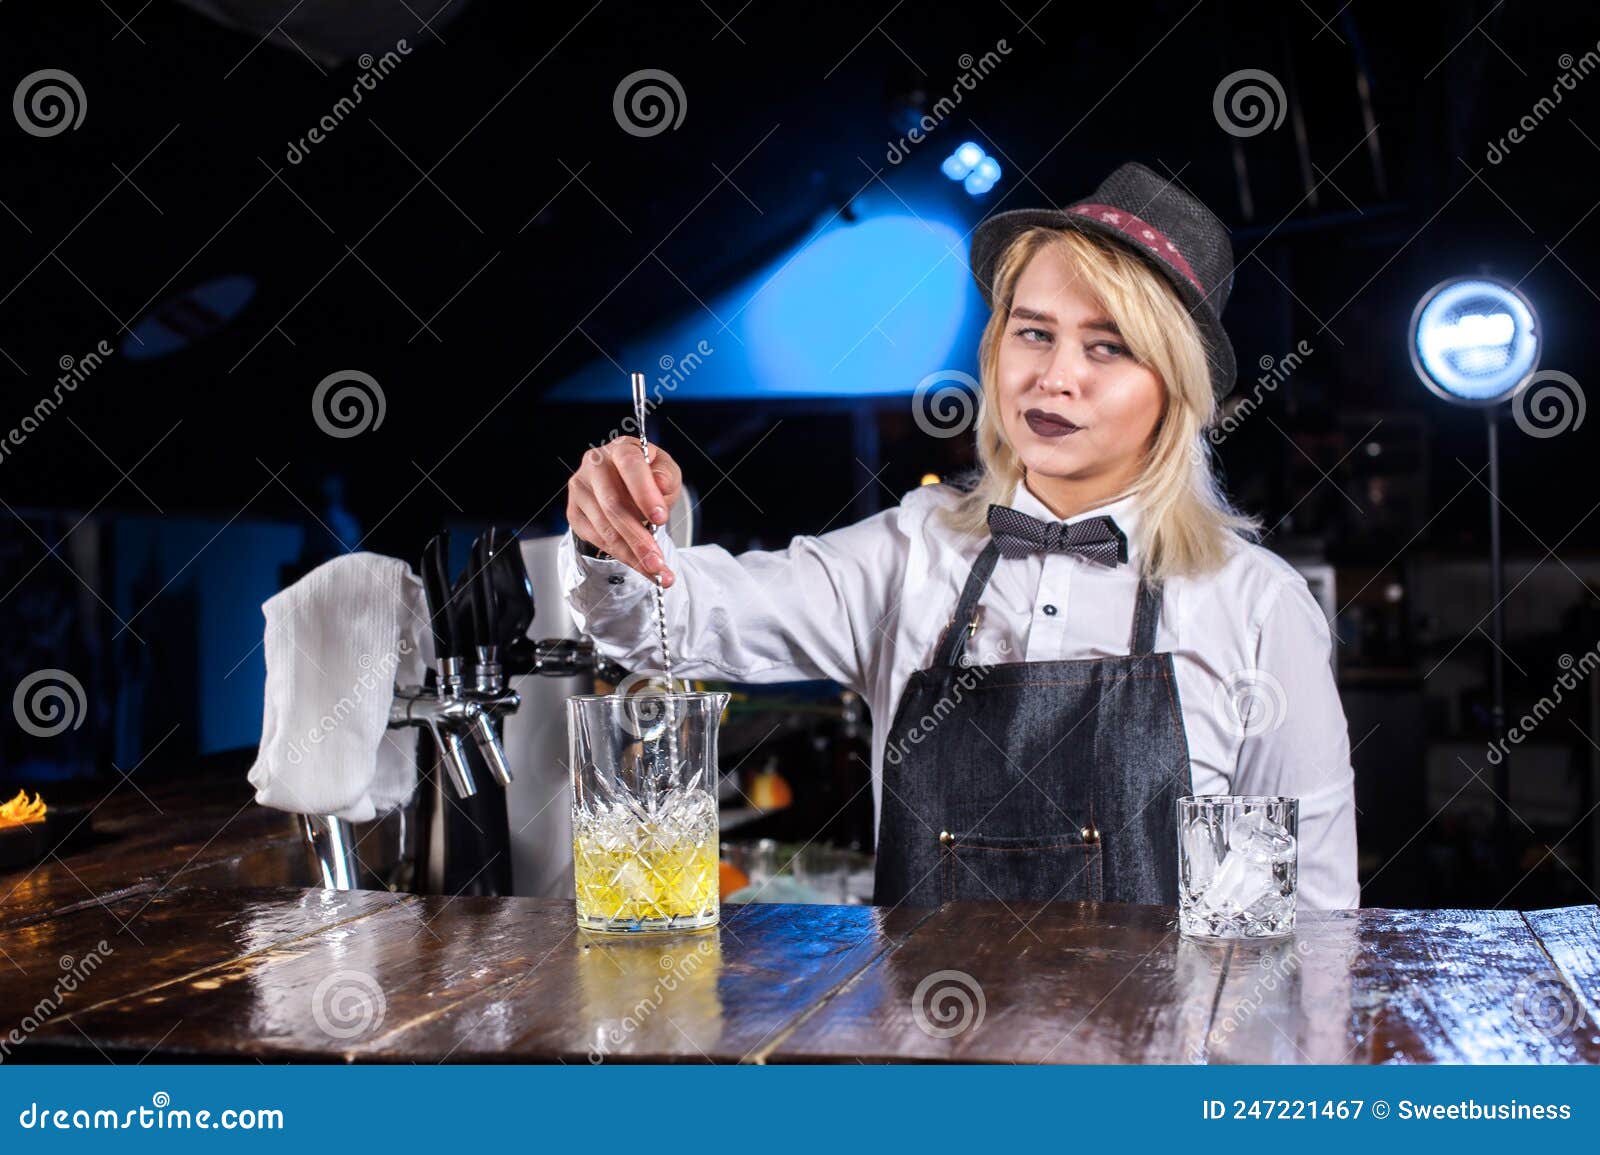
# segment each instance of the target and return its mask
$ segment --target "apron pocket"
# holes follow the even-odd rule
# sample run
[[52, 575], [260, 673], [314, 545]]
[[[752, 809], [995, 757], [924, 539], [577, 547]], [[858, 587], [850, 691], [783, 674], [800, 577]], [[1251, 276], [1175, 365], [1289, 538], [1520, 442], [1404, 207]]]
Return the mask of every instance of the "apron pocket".
[[1100, 840], [1086, 841], [1081, 831], [1057, 834], [1007, 837], [967, 833], [940, 842], [941, 897], [943, 901], [1102, 901], [1103, 878]]

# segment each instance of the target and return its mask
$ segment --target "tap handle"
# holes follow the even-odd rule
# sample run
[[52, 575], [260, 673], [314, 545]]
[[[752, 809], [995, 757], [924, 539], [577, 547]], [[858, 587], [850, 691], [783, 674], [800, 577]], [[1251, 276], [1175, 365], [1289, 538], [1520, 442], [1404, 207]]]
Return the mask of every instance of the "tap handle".
[[533, 587], [527, 572], [516, 534], [508, 530], [497, 530], [493, 546], [492, 580], [495, 592], [498, 633], [495, 639], [503, 651], [525, 639], [535, 615]]
[[455, 631], [452, 616], [452, 592], [447, 573], [446, 558], [448, 547], [448, 532], [444, 531], [430, 539], [424, 549], [421, 566], [425, 595], [427, 601], [434, 640], [436, 658], [441, 660], [457, 656]]
[[476, 645], [482, 647], [496, 647], [499, 642], [497, 626], [499, 615], [497, 611], [493, 569], [497, 538], [497, 532], [492, 526], [474, 541], [469, 571], [472, 578], [469, 591]]

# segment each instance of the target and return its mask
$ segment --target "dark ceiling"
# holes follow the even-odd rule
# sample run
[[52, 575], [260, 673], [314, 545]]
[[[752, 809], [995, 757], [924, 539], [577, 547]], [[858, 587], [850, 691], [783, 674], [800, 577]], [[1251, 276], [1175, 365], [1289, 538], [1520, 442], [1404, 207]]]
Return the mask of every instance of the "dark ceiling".
[[[526, 5], [475, 0], [421, 26], [438, 0], [394, 0], [399, 26], [370, 38], [376, 55], [404, 36], [410, 53], [295, 164], [288, 154], [362, 72], [218, 23], [170, 0], [0, 6], [0, 53], [8, 86], [44, 67], [70, 72], [86, 91], [87, 114], [78, 129], [40, 138], [6, 126], [0, 360], [10, 427], [49, 389], [62, 357], [80, 357], [178, 291], [226, 274], [255, 278], [256, 295], [236, 318], [162, 359], [113, 358], [76, 392], [70, 407], [0, 464], [0, 493], [13, 505], [119, 508], [298, 517], [327, 473], [343, 474], [362, 523], [388, 519], [372, 546], [408, 553], [421, 525], [458, 512], [520, 523], [559, 515], [566, 468], [626, 410], [625, 385], [613, 410], [551, 405], [542, 394], [566, 374], [775, 257], [865, 186], [907, 176], [884, 160], [899, 110], [918, 88], [938, 99], [962, 72], [961, 58], [1006, 42], [1010, 52], [927, 147], [941, 154], [969, 135], [1009, 162], [1000, 187], [969, 213], [1071, 199], [1129, 157], [1181, 179], [1234, 226], [1241, 264], [1228, 320], [1244, 371], [1302, 338], [1327, 351], [1273, 410], [1278, 423], [1313, 436], [1367, 412], [1410, 411], [1430, 421], [1437, 493], [1456, 491], [1457, 455], [1479, 464], [1482, 422], [1427, 400], [1407, 367], [1401, 336], [1412, 302], [1434, 280], [1483, 266], [1518, 280], [1538, 304], [1550, 338], [1545, 363], [1592, 380], [1595, 266], [1596, 78], [1579, 79], [1559, 109], [1495, 165], [1485, 154], [1600, 37], [1594, 10], [1568, 4], [1221, 3], [1026, 4], [748, 3]], [[849, 435], [837, 418], [753, 402], [740, 410], [680, 408], [678, 425], [725, 470], [782, 414], [783, 426], [738, 473], [770, 532], [814, 529], [860, 486], [819, 444]], [[331, 371], [354, 366], [384, 383], [384, 425], [352, 441], [323, 437], [307, 419], [310, 390]], [[1281, 128], [1242, 140], [1221, 131], [1211, 101], [1222, 76], [1253, 67], [1280, 79], [1294, 113]], [[621, 132], [611, 102], [620, 78], [645, 67], [670, 71], [687, 95], [682, 125], [647, 139]], [[1583, 440], [1508, 445], [1508, 488], [1530, 509], [1559, 470], [1586, 478]], [[1269, 508], [1296, 500], [1267, 442], [1243, 438], [1224, 454], [1231, 480]], [[888, 415], [885, 484], [898, 493], [942, 449], [892, 436], [910, 424]], [[726, 489], [706, 517], [755, 533], [753, 511]], [[1553, 520], [1565, 531], [1588, 504], [1567, 491]], [[713, 480], [718, 471], [685, 446], [684, 464]], [[306, 29], [318, 2], [311, 0], [281, 27]], [[1373, 132], [1357, 92], [1368, 82]]]

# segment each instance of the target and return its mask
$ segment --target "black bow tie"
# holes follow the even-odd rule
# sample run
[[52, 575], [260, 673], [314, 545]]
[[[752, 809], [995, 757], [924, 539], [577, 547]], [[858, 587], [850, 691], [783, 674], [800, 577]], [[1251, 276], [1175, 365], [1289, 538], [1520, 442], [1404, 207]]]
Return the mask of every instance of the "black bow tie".
[[992, 504], [988, 510], [988, 523], [994, 541], [1003, 557], [1014, 558], [1041, 552], [1060, 552], [1077, 554], [1102, 565], [1114, 566], [1128, 561], [1127, 538], [1110, 516], [1103, 515], [1070, 523], [1042, 521], [1007, 506]]

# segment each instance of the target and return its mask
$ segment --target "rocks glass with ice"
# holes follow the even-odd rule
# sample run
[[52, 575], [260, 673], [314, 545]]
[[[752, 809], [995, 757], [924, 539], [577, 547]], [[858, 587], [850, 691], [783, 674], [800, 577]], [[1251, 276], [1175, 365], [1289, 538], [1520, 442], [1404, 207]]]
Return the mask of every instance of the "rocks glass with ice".
[[1296, 895], [1298, 799], [1289, 797], [1212, 795], [1178, 798], [1179, 928], [1183, 935], [1205, 938], [1265, 938], [1289, 934], [1294, 930]]
[[606, 932], [688, 931], [715, 925], [719, 918], [719, 828], [715, 790], [718, 774], [717, 736], [721, 715], [731, 695], [724, 692], [650, 693], [577, 696], [567, 699], [577, 919], [580, 928]]

